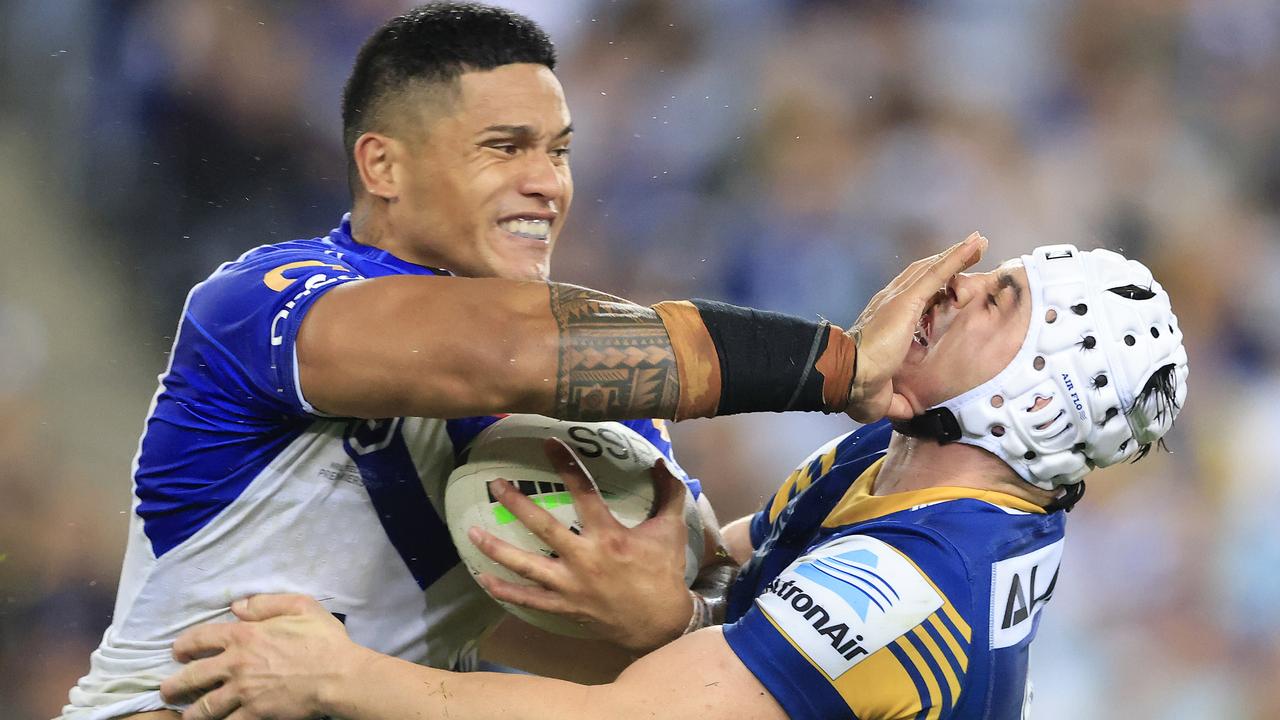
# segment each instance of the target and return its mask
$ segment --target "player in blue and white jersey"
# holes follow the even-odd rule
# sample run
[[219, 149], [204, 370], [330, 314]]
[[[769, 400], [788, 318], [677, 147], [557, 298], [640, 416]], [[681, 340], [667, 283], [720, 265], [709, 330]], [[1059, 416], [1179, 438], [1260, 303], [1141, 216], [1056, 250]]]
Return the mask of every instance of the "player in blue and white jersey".
[[[1028, 652], [1058, 579], [1067, 511], [1083, 496], [1083, 478], [1092, 469], [1142, 457], [1169, 431], [1186, 397], [1187, 358], [1168, 296], [1143, 265], [1108, 251], [1044, 246], [992, 272], [955, 277], [923, 313], [892, 387], [916, 410], [911, 420], [874, 423], [822, 446], [791, 475], [762, 512], [725, 527], [726, 540], [744, 563], [730, 597], [727, 624], [688, 635], [644, 657], [609, 685], [583, 688], [551, 679], [449, 674], [376, 656], [344, 639], [341, 628], [304, 597], [275, 595], [252, 598], [238, 609], [246, 627], [207, 625], [187, 632], [174, 647], [185, 658], [198, 658], [164, 685], [171, 698], [200, 698], [189, 718], [303, 718], [319, 712], [364, 720], [405, 717], [510, 718], [904, 719], [1020, 719], [1029, 713]], [[292, 678], [287, 685], [262, 672], [267, 666]], [[866, 321], [892, 292], [873, 299]]]
[[[571, 204], [574, 188], [568, 160], [573, 125], [555, 69], [555, 50], [541, 29], [518, 14], [468, 3], [427, 5], [387, 22], [363, 46], [343, 95], [343, 124], [353, 198], [351, 211], [329, 236], [258, 247], [223, 265], [191, 291], [136, 454], [130, 535], [112, 622], [62, 715], [79, 720], [104, 720], [139, 713], [173, 718], [157, 692], [162, 678], [176, 670], [171, 644], [182, 631], [204, 621], [229, 618], [232, 599], [254, 593], [291, 591], [317, 596], [358, 642], [385, 653], [442, 668], [467, 668], [477, 639], [501, 615], [460, 564], [441, 519], [441, 490], [460, 450], [495, 413], [526, 411], [571, 420], [628, 420], [670, 456], [662, 426], [644, 418], [685, 418], [753, 411], [807, 410], [869, 415], [884, 396], [887, 374], [872, 372], [853, 385], [854, 336], [828, 324], [696, 300], [641, 306], [592, 290], [547, 281], [551, 255]], [[630, 562], [608, 559], [608, 544], [584, 536], [589, 551], [556, 560], [563, 576], [575, 580], [540, 598], [545, 610], [569, 615], [631, 652], [643, 652], [698, 626], [698, 594], [691, 598], [681, 573], [653, 573], [654, 561], [681, 552], [644, 531], [629, 531]], [[907, 315], [928, 297], [928, 285], [968, 266], [982, 253], [977, 236], [915, 267], [922, 278], [903, 292], [896, 312]], [[589, 589], [596, 579], [639, 589], [622, 606]], [[488, 589], [506, 601], [539, 602], [520, 586], [493, 583]], [[724, 574], [714, 567], [698, 590], [711, 593]], [[889, 366], [866, 353], [862, 369]], [[885, 321], [885, 332], [902, 334], [901, 323]]]

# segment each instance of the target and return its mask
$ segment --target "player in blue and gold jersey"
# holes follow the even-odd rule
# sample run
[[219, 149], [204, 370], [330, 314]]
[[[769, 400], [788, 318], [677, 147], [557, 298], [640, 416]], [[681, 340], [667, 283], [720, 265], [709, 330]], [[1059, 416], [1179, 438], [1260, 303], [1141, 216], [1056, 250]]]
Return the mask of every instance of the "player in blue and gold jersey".
[[[821, 447], [792, 474], [762, 512], [725, 527], [725, 540], [743, 564], [729, 599], [727, 625], [690, 634], [642, 658], [608, 686], [580, 687], [549, 679], [447, 674], [377, 656], [346, 641], [340, 627], [301, 596], [258, 596], [238, 607], [247, 628], [207, 625], [184, 634], [175, 649], [191, 663], [164, 686], [171, 699], [201, 698], [190, 718], [305, 718], [316, 712], [369, 720], [413, 715], [466, 718], [631, 718], [933, 720], [1019, 719], [1029, 713], [1028, 652], [1058, 579], [1067, 512], [1081, 497], [1089, 470], [1144, 456], [1169, 431], [1186, 396], [1187, 358], [1168, 296], [1143, 265], [1115, 253], [1064, 246], [1041, 247], [988, 273], [957, 275], [929, 303], [893, 379], [893, 392], [915, 410], [911, 419], [874, 423]], [[873, 299], [864, 322], [893, 295], [891, 288]]]

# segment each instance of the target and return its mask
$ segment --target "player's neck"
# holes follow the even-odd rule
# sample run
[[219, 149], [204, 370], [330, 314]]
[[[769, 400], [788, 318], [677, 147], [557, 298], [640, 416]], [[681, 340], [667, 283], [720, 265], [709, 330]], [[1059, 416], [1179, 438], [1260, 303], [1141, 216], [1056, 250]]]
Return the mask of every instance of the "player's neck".
[[1054, 494], [1026, 483], [1000, 459], [979, 448], [957, 443], [942, 446], [935, 442], [894, 433], [884, 462], [877, 476], [873, 494], [880, 495], [945, 486], [997, 491], [1023, 499], [1043, 507], [1052, 502]]
[[394, 235], [390, 232], [385, 214], [374, 210], [369, 201], [356, 201], [352, 209], [350, 222], [352, 238], [360, 244], [385, 250], [391, 252], [392, 248], [387, 246], [394, 245]]
[[351, 238], [360, 244], [380, 249], [404, 261], [434, 268], [440, 264], [431, 259], [420, 257], [402, 234], [397, 232], [390, 222], [387, 214], [374, 207], [370, 201], [356, 202], [351, 211]]

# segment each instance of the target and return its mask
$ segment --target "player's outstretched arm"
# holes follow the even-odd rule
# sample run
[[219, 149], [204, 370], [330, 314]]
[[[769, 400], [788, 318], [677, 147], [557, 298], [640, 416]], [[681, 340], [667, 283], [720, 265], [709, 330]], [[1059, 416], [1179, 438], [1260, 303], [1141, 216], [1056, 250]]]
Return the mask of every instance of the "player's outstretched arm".
[[[672, 416], [677, 380], [675, 361], [664, 328], [654, 311], [605, 294], [562, 284], [487, 279], [396, 276], [351, 283], [334, 289], [317, 301], [302, 323], [297, 340], [299, 379], [305, 397], [315, 408], [330, 414], [372, 418], [401, 416], [454, 417], [506, 412], [530, 412], [573, 419], [613, 419]], [[628, 353], [604, 382], [597, 377], [605, 365], [589, 354], [594, 344], [597, 353]]]
[[349, 641], [341, 624], [312, 599], [295, 595], [262, 595], [232, 606], [238, 616], [253, 622], [209, 624], [188, 630], [175, 644], [175, 656], [189, 664], [162, 684], [162, 693], [169, 703], [190, 703], [183, 720], [217, 720], [223, 718], [297, 720], [323, 715], [359, 720], [450, 717], [486, 720], [609, 718], [628, 719], [782, 720], [787, 716], [766, 689], [738, 659], [716, 627], [689, 635], [639, 660], [611, 685], [587, 686], [545, 678], [489, 673], [453, 673], [420, 666], [370, 651]]
[[302, 321], [297, 340], [298, 373], [303, 395], [317, 410], [336, 415], [374, 418], [400, 416], [454, 417], [502, 412], [531, 412], [572, 420], [705, 417], [743, 412], [798, 410], [843, 411], [864, 422], [888, 416], [900, 420], [913, 414], [904, 397], [893, 392], [891, 379], [910, 346], [914, 325], [939, 286], [980, 259], [986, 241], [976, 233], [943, 253], [915, 262], [872, 300], [851, 334], [831, 325], [707, 301], [669, 302], [646, 307], [577, 286], [491, 279], [392, 277], [353, 282], [334, 288], [318, 299]]

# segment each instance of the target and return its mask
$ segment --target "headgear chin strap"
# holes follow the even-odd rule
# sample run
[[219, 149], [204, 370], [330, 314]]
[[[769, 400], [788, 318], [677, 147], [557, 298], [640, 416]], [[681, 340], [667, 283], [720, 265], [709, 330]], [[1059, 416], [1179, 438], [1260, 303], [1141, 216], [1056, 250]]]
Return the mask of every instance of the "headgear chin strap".
[[1107, 250], [1080, 251], [1070, 244], [1041, 247], [1022, 257], [1028, 278], [1032, 317], [1025, 340], [1011, 363], [991, 380], [894, 427], [904, 434], [978, 446], [1000, 457], [1025, 480], [1046, 490], [1078, 484], [1093, 467], [1105, 467], [1129, 458], [1167, 433], [1186, 397], [1188, 365], [1181, 334], [1167, 294], [1144, 265]]

